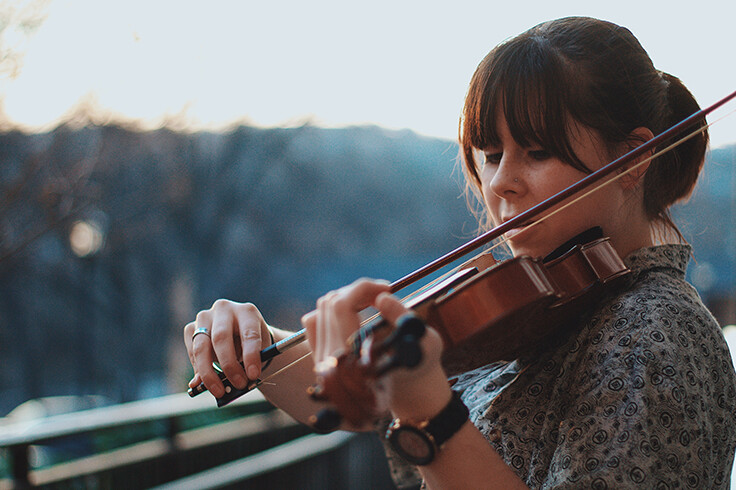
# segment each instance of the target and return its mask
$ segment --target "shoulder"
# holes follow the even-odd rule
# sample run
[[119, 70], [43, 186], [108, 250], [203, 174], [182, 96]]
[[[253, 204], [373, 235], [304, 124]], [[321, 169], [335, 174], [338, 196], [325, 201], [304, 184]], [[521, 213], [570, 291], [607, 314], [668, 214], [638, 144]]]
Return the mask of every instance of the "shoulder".
[[632, 276], [626, 287], [603, 300], [592, 314], [581, 332], [580, 341], [587, 340], [594, 345], [607, 340], [609, 345], [613, 342], [618, 346], [624, 348], [637, 344], [642, 347], [667, 348], [668, 352], [659, 352], [669, 358], [673, 349], [678, 350], [699, 347], [705, 357], [710, 357], [711, 351], [717, 351], [719, 356], [728, 355], [727, 348], [720, 327], [695, 290], [685, 279], [685, 268], [689, 254], [689, 247], [670, 245], [643, 250], [627, 259], [632, 270]]
[[[702, 302], [694, 288], [685, 281], [683, 264], [677, 264], [680, 254], [671, 249], [646, 251], [655, 258], [642, 267], [632, 268], [632, 278], [627, 287], [603, 300], [560, 355], [562, 371], [569, 374], [561, 386], [559, 398], [565, 407], [558, 446], [560, 454], [569, 455], [582, 451], [631, 475], [646, 476], [648, 482], [669, 481], [699, 481], [707, 486], [718, 486], [724, 483], [736, 443], [734, 425], [736, 410], [736, 377], [730, 355], [719, 325]], [[616, 449], [608, 453], [599, 451], [597, 440], [616, 441]], [[600, 470], [596, 475], [605, 479], [611, 476]], [[671, 256], [662, 259], [665, 251]]]
[[640, 261], [632, 267], [632, 277], [627, 287], [605, 299], [587, 321], [576, 340], [587, 354], [588, 363], [600, 365], [603, 360], [608, 369], [624, 370], [629, 373], [638, 366], [651, 370], [671, 372], [678, 366], [690, 368], [683, 375], [691, 371], [705, 378], [713, 378], [717, 372], [733, 381], [733, 369], [729, 352], [720, 327], [695, 290], [684, 278], [689, 250], [681, 246], [666, 246], [646, 249], [634, 257]]

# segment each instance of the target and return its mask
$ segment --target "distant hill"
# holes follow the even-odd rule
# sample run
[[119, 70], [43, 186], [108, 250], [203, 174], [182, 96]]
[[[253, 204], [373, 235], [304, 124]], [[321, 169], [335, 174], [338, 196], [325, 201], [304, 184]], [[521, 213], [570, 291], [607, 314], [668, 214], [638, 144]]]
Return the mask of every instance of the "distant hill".
[[732, 298], [736, 287], [736, 145], [714, 149], [709, 153], [701, 178], [690, 200], [685, 204], [676, 206], [673, 210], [673, 215], [685, 236], [695, 249], [695, 261], [691, 263], [688, 272], [689, 278], [698, 288], [702, 295], [716, 297], [727, 296], [729, 290]]

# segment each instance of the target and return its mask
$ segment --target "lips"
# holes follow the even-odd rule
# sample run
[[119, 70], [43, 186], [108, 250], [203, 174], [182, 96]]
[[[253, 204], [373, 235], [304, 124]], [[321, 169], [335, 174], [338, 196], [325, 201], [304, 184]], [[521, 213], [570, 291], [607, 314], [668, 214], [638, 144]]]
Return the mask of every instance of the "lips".
[[[509, 230], [504, 234], [508, 240], [517, 234], [523, 231], [525, 228], [534, 223], [534, 221], [527, 221], [522, 224], [515, 227]], [[515, 217], [507, 217], [509, 218], [504, 218], [502, 223], [506, 223]]]
[[[530, 220], [525, 222], [524, 223], [517, 226], [514, 228], [523, 228], [530, 225], [534, 223], [534, 220]], [[520, 215], [514, 215], [516, 216], [506, 217], [502, 218], [502, 224], [504, 224], [509, 221], [515, 218]]]

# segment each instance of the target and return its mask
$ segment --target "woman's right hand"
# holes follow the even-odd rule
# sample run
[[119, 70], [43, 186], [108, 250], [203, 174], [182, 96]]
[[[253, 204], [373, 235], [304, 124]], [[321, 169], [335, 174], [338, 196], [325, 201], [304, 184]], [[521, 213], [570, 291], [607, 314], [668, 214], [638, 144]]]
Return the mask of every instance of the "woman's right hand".
[[[225, 395], [225, 389], [212, 363], [216, 361], [232, 384], [239, 389], [244, 389], [248, 383], [257, 379], [261, 373], [260, 351], [270, 345], [271, 339], [268, 326], [256, 306], [251, 303], [239, 303], [219, 298], [210, 309], [199, 311], [195, 320], [184, 327], [184, 338], [190, 362], [194, 370], [194, 376], [189, 383], [190, 388], [203, 383], [216, 399]], [[206, 334], [202, 333], [192, 337], [197, 329], [206, 329]]]

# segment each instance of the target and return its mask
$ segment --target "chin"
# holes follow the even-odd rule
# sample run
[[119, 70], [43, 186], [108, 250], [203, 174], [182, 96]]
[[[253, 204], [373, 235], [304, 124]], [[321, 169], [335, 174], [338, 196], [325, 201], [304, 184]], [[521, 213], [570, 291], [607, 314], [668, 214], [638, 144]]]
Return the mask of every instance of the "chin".
[[528, 239], [521, 239], [518, 236], [514, 239], [510, 239], [507, 243], [513, 254], [516, 257], [524, 255], [535, 258], [547, 255], [547, 247], [541, 246], [538, 244], [533, 243]]
[[510, 245], [510, 248], [514, 257], [525, 256], [529, 256], [533, 258], [542, 256], [547, 254], [539, 253], [533, 249], [528, 248], [530, 247], [518, 246]]

